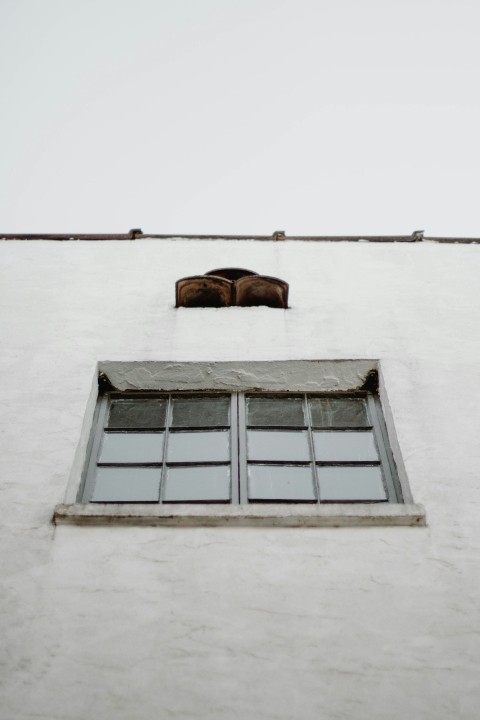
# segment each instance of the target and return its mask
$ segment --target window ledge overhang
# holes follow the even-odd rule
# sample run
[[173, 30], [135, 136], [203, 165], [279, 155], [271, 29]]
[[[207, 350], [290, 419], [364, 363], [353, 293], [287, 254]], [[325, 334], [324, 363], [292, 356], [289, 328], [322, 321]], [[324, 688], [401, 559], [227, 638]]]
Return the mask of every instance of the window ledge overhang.
[[355, 504], [351, 503], [315, 505], [291, 504], [261, 504], [242, 506], [203, 504], [168, 504], [159, 505], [135, 503], [136, 504], [93, 503], [89, 504], [57, 504], [52, 521], [57, 525], [82, 525], [179, 526], [294, 527], [356, 527], [379, 526], [426, 526], [426, 517], [424, 507], [419, 504], [399, 504], [389, 503], [367, 504]]

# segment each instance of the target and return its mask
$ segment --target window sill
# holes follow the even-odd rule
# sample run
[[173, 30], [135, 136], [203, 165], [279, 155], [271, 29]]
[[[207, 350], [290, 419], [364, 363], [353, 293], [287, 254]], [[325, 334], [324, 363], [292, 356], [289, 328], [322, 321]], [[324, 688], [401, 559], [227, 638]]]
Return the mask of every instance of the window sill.
[[356, 527], [379, 526], [426, 526], [426, 519], [424, 507], [418, 504], [396, 504], [390, 503], [368, 504], [326, 504], [322, 505], [292, 504], [261, 504], [242, 506], [203, 504], [154, 505], [150, 504], [113, 504], [93, 503], [91, 504], [65, 504], [57, 505], [54, 512], [53, 521], [56, 525], [83, 525], [178, 526], [189, 527], [201, 526], [286, 527]]

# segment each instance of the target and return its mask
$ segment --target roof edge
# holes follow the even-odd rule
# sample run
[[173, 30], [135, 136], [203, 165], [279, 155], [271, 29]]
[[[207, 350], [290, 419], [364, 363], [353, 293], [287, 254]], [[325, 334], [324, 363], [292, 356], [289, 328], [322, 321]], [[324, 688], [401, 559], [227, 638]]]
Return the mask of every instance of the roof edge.
[[480, 244], [480, 237], [448, 237], [424, 236], [423, 232], [417, 231], [410, 235], [374, 235], [304, 236], [286, 235], [281, 230], [269, 235], [204, 235], [178, 234], [174, 233], [164, 234], [144, 233], [138, 228], [125, 233], [108, 234], [96, 233], [43, 233], [0, 233], [0, 240], [8, 241], [129, 241], [141, 239], [198, 240], [207, 240], [214, 241], [218, 240], [239, 241], [245, 240], [254, 241], [287, 242], [291, 241], [312, 242], [361, 242], [390, 243], [405, 242], [414, 243], [426, 241], [441, 243], [468, 244]]

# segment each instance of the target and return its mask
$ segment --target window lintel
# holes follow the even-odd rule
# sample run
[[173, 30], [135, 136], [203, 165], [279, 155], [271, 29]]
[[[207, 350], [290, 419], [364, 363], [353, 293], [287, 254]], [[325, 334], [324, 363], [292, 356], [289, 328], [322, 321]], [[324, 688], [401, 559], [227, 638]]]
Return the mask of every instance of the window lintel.
[[103, 361], [98, 364], [99, 377], [106, 389], [122, 391], [209, 391], [241, 392], [245, 391], [286, 392], [332, 392], [336, 393], [363, 390], [375, 391], [378, 384], [379, 360], [369, 359], [316, 360], [226, 361], [181, 362], [175, 361]]

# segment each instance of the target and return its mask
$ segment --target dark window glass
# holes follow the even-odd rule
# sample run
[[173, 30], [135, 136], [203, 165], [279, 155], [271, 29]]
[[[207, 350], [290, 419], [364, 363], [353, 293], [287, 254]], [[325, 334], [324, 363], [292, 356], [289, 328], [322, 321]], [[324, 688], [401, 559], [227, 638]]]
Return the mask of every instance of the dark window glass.
[[302, 398], [275, 398], [249, 397], [247, 400], [247, 425], [252, 426], [304, 426], [305, 422]]
[[369, 425], [365, 400], [361, 398], [310, 398], [309, 402], [311, 411], [312, 423], [314, 427], [363, 427]]
[[188, 397], [190, 398], [178, 397], [172, 399], [173, 404], [172, 427], [229, 427], [230, 397], [221, 397], [209, 397], [205, 398], [197, 397]]
[[149, 428], [156, 427], [161, 428], [165, 427], [165, 419], [167, 403], [166, 399], [137, 399], [127, 399], [123, 400], [112, 400], [107, 427], [112, 428], [135, 429]]

